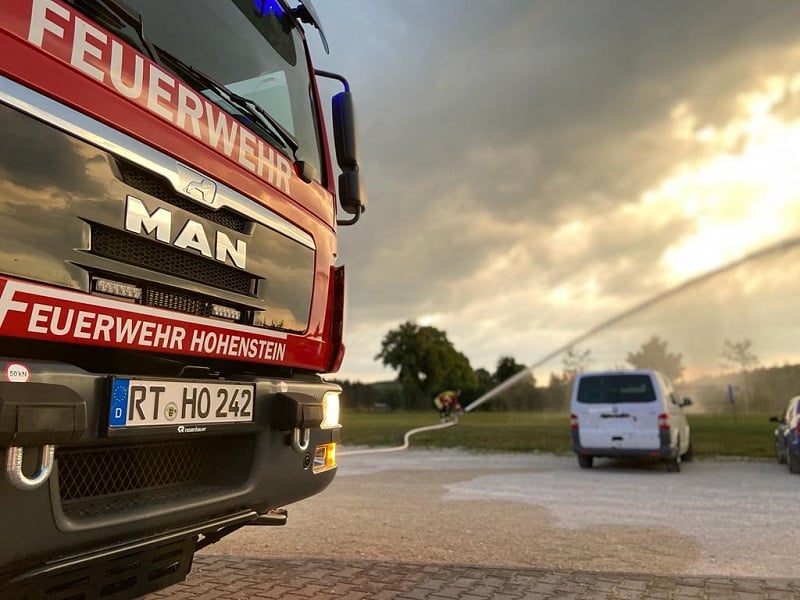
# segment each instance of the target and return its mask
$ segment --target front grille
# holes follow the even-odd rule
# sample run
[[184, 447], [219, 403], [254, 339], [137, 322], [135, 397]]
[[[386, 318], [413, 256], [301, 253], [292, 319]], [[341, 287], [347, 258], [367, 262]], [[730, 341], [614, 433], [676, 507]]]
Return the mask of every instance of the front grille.
[[257, 278], [248, 273], [208, 259], [185, 252], [156, 241], [95, 224], [92, 227], [92, 237], [91, 252], [96, 255], [191, 280], [220, 289], [242, 294], [253, 294]]
[[226, 495], [246, 482], [254, 455], [253, 439], [249, 436], [225, 436], [212, 438], [90, 448], [61, 448], [56, 451], [56, 469], [59, 495], [63, 512], [69, 518], [83, 520], [99, 519], [117, 514], [131, 515], [137, 511], [152, 512], [161, 506], [169, 508], [195, 503], [202, 498], [212, 498]]
[[63, 451], [58, 457], [59, 486], [62, 503], [118, 494], [135, 490], [140, 491], [196, 482], [204, 470], [204, 454], [199, 444], [174, 443], [140, 447], [121, 447], [85, 450]]
[[179, 293], [156, 289], [145, 289], [143, 295], [143, 304], [154, 307], [177, 311], [198, 316], [209, 317], [212, 313], [212, 303], [202, 298]]
[[165, 179], [119, 159], [118, 164], [123, 181], [128, 185], [156, 198], [160, 199], [176, 207], [215, 223], [241, 233], [246, 233], [250, 225], [249, 221], [228, 209], [212, 210], [194, 202], [176, 193], [170, 183]]

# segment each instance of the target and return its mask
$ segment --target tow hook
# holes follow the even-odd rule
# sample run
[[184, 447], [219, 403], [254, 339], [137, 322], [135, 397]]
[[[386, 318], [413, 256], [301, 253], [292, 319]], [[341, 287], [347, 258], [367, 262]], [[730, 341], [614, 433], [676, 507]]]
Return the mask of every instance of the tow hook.
[[300, 393], [280, 393], [275, 396], [272, 406], [273, 425], [280, 430], [290, 430], [290, 438], [289, 442], [293, 450], [301, 454], [305, 453], [309, 449], [312, 428], [319, 427], [323, 420], [323, 409], [321, 400], [309, 395]]
[[[301, 428], [295, 427], [292, 432], [292, 437], [291, 444], [293, 449], [299, 453], [304, 453], [308, 449], [310, 440], [310, 429], [306, 428], [301, 431]], [[302, 442], [300, 438], [302, 432]]]
[[40, 449], [40, 464], [36, 472], [33, 477], [29, 477], [24, 474], [22, 469], [23, 461], [23, 448], [18, 446], [11, 446], [6, 449], [6, 473], [9, 483], [14, 487], [23, 491], [30, 491], [38, 488], [44, 484], [49, 478], [52, 472], [54, 461], [55, 445], [43, 445]]

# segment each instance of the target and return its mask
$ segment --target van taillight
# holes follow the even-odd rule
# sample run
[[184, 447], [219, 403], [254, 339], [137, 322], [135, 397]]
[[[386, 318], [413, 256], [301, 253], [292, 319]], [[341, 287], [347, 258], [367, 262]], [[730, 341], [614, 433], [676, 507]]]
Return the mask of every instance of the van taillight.
[[576, 430], [578, 429], [578, 419], [577, 415], [571, 413], [570, 418], [570, 425], [571, 429]]
[[659, 430], [670, 430], [669, 418], [669, 414], [663, 413], [658, 416], [658, 426]]

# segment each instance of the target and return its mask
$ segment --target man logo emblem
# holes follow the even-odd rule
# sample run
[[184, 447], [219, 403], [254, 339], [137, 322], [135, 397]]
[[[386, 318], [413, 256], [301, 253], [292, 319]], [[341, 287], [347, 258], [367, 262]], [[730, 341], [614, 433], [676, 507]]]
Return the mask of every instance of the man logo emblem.
[[218, 186], [215, 181], [201, 173], [187, 167], [181, 164], [176, 164], [176, 171], [179, 179], [174, 182], [176, 190], [197, 202], [210, 206], [214, 206]]
[[209, 179], [205, 178], [199, 181], [193, 180], [186, 187], [184, 191], [193, 198], [209, 205], [213, 204], [216, 191], [216, 184]]
[[203, 256], [228, 264], [228, 259], [239, 269], [246, 269], [246, 261], [247, 241], [235, 235], [232, 237], [227, 233], [218, 229], [206, 228], [203, 223], [190, 219], [179, 219], [173, 224], [173, 213], [163, 207], [157, 207], [151, 212], [145, 203], [138, 198], [129, 195], [126, 199], [125, 220], [124, 226], [126, 231], [154, 238], [158, 241], [170, 244], [178, 248], [198, 252]]

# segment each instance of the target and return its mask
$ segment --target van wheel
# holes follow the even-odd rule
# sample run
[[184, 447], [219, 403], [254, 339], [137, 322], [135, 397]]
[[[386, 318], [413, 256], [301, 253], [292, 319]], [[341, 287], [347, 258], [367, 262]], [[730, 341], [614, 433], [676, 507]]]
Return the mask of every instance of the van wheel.
[[666, 468], [667, 472], [680, 472], [681, 468], [680, 466], [681, 462], [681, 458], [679, 454], [677, 456], [666, 461]]
[[580, 468], [587, 469], [592, 468], [593, 462], [593, 457], [586, 455], [578, 455], [578, 461]]
[[800, 455], [794, 454], [787, 450], [787, 456], [788, 468], [791, 473], [795, 474], [800, 473]]
[[775, 452], [776, 458], [779, 464], [785, 464], [787, 461], [786, 456], [781, 453], [780, 450], [779, 445], [777, 440], [776, 439], [775, 446]]
[[691, 462], [693, 459], [693, 451], [691, 441], [688, 446], [687, 451], [681, 456], [681, 460], [685, 462]]

